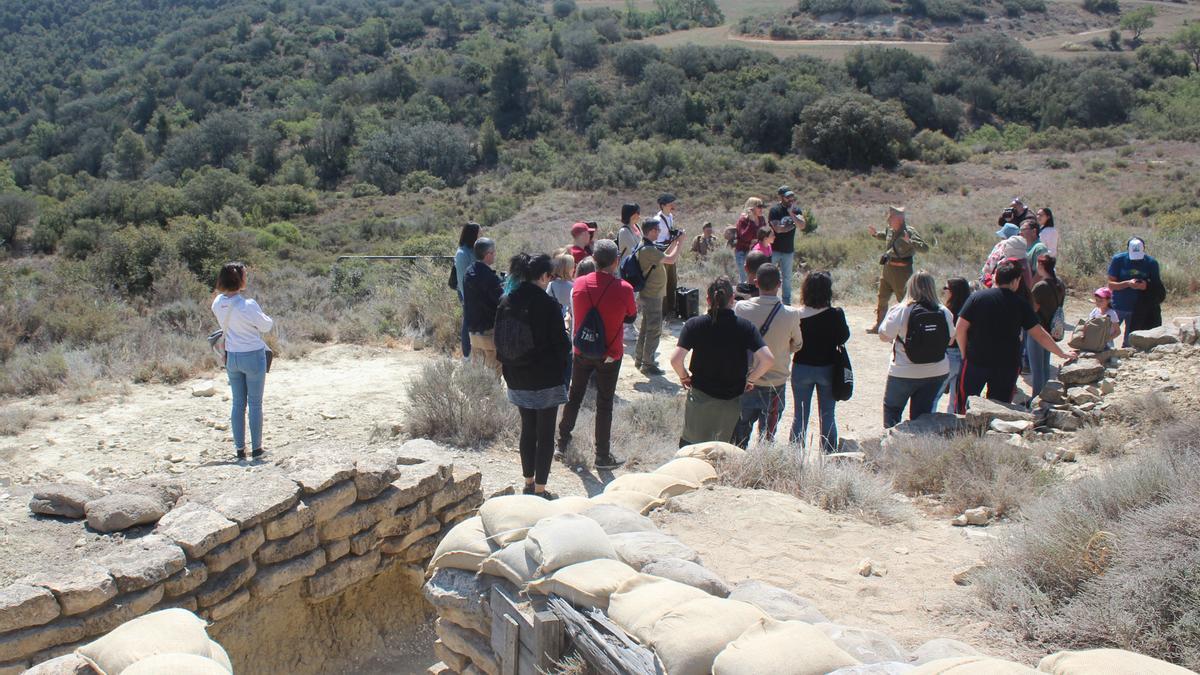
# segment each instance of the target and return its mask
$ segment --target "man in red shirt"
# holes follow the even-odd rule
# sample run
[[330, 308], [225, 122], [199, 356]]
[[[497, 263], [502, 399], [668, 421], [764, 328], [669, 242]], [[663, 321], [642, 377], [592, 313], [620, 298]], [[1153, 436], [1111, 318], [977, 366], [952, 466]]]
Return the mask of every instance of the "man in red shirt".
[[593, 254], [593, 246], [592, 242], [595, 232], [594, 228], [583, 222], [577, 222], [572, 226], [571, 233], [573, 240], [573, 244], [569, 250], [577, 265], [584, 259]]
[[625, 462], [612, 456], [610, 445], [613, 405], [623, 354], [623, 325], [636, 321], [637, 307], [632, 286], [618, 277], [619, 253], [616, 243], [610, 240], [600, 240], [595, 243], [592, 255], [598, 271], [576, 278], [572, 292], [573, 316], [578, 317], [576, 325], [581, 325], [591, 309], [595, 308], [601, 317], [607, 349], [603, 359], [587, 357], [576, 348], [573, 356], [572, 375], [568, 401], [564, 406], [559, 428], [559, 449], [564, 452], [569, 445], [580, 407], [594, 372], [597, 390], [595, 425], [595, 469], [611, 471]]

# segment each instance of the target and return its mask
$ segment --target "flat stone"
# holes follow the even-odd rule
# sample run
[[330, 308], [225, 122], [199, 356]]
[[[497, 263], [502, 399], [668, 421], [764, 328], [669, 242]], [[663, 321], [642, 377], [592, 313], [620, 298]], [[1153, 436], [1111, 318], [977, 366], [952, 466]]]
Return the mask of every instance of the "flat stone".
[[364, 556], [349, 556], [329, 565], [307, 580], [307, 596], [314, 602], [328, 598], [340, 593], [354, 584], [374, 576], [379, 564], [381, 556], [379, 549], [374, 549]]
[[1132, 348], [1145, 351], [1160, 345], [1179, 343], [1181, 338], [1181, 330], [1175, 326], [1169, 325], [1164, 325], [1156, 328], [1138, 331], [1134, 331], [1129, 334], [1129, 344]]
[[1034, 422], [1034, 415], [1022, 406], [992, 400], [977, 396], [968, 397], [966, 417], [968, 423], [977, 428], [987, 428], [993, 420]]
[[1077, 417], [1068, 411], [1052, 410], [1048, 411], [1046, 422], [1048, 427], [1065, 431], [1078, 431], [1082, 426], [1082, 421]]
[[981, 563], [977, 563], [956, 568], [952, 573], [952, 580], [957, 585], [964, 586], [972, 584], [972, 579], [986, 567]]
[[87, 485], [71, 483], [55, 483], [38, 487], [34, 492], [29, 503], [29, 507], [32, 512], [44, 515], [57, 516], [76, 519], [84, 517], [86, 503], [101, 498], [106, 494], [103, 490]]
[[355, 474], [355, 464], [352, 459], [332, 456], [324, 453], [304, 453], [289, 457], [279, 462], [279, 466], [286, 472], [288, 478], [296, 482], [304, 495], [316, 494], [344, 481], [352, 479]]
[[349, 538], [340, 540], [324, 544], [323, 548], [326, 552], [327, 562], [333, 562], [349, 554], [350, 548], [350, 543]]
[[155, 532], [175, 541], [192, 560], [202, 558], [215, 547], [230, 542], [239, 535], [238, 525], [213, 509], [196, 502], [187, 502], [171, 510], [158, 523]]
[[499, 668], [487, 637], [439, 617], [435, 624], [435, 632], [440, 640], [451, 650], [459, 654], [466, 656], [475, 668], [489, 674], [499, 673]]
[[97, 562], [109, 570], [120, 591], [124, 593], [142, 589], [159, 583], [184, 568], [186, 561], [186, 557], [182, 549], [164, 537], [152, 534], [136, 539], [127, 539], [114, 551], [100, 558]]
[[995, 431], [1004, 434], [1021, 434], [1027, 431], [1033, 427], [1033, 422], [1029, 420], [1009, 421], [995, 419], [990, 423], [990, 428]]
[[995, 513], [990, 507], [982, 506], [966, 510], [952, 521], [952, 524], [956, 526], [986, 526], [990, 523]]
[[457, 477], [432, 495], [430, 507], [433, 512], [438, 512], [450, 505], [457, 503], [471, 495], [479, 493], [482, 497], [481, 488], [482, 473], [475, 471], [463, 477]]
[[373, 500], [354, 503], [335, 516], [317, 525], [320, 541], [327, 542], [350, 537], [373, 526], [391, 515], [395, 511], [393, 497], [395, 489], [390, 487]]
[[934, 412], [920, 416], [916, 419], [903, 422], [890, 429], [891, 433], [914, 435], [949, 435], [961, 431], [964, 426], [965, 417], [947, 413]]
[[440, 521], [447, 527], [452, 526], [463, 520], [476, 514], [482, 502], [482, 494], [477, 492], [465, 498], [461, 501], [446, 508], [438, 514]]
[[440, 540], [440, 535], [432, 535], [419, 540], [406, 549], [399, 557], [403, 562], [410, 563], [419, 563], [423, 566], [427, 564], [431, 559], [435, 551]]
[[402, 467], [400, 477], [392, 483], [389, 489], [385, 492], [394, 503], [397, 510], [410, 505], [429, 496], [442, 489], [448, 482], [452, 469], [447, 465], [443, 465], [430, 462], [424, 462], [420, 464]]
[[315, 522], [316, 511], [309, 506], [302, 500], [273, 520], [268, 520], [263, 524], [264, 534], [267, 540], [276, 540], [290, 537], [312, 526]]
[[196, 561], [188, 564], [181, 570], [173, 576], [167, 579], [165, 583], [165, 596], [172, 598], [188, 594], [206, 582], [209, 576], [209, 570], [202, 562]]
[[162, 478], [150, 478], [143, 480], [124, 483], [117, 486], [113, 491], [119, 493], [138, 495], [154, 500], [161, 508], [164, 513], [172, 510], [184, 492], [182, 484], [174, 480]]
[[85, 503], [85, 511], [89, 527], [96, 531], [106, 533], [124, 530], [135, 526], [155, 523], [166, 513], [161, 504], [146, 496], [133, 494], [110, 494]]
[[702, 566], [690, 561], [671, 558], [667, 558], [649, 564], [642, 568], [643, 573], [671, 580], [700, 589], [716, 597], [725, 598], [730, 594], [730, 586], [713, 572]]
[[[148, 612], [161, 601], [164, 595], [164, 587], [159, 585], [136, 592], [122, 595], [115, 599], [113, 603], [97, 611], [88, 614], [81, 618], [83, 623], [85, 636], [97, 636], [111, 631], [122, 624], [132, 619]], [[75, 621], [81, 619], [69, 619]]]
[[435, 658], [437, 658], [454, 673], [461, 673], [471, 666], [470, 660], [464, 655], [459, 654], [449, 648], [439, 639], [434, 642], [433, 648]]
[[62, 609], [62, 613], [69, 616], [84, 613], [102, 605], [117, 595], [117, 587], [107, 569], [89, 560], [80, 560], [68, 566], [36, 573], [20, 580], [21, 583], [42, 587], [52, 592]]
[[255, 555], [257, 562], [261, 565], [273, 565], [308, 552], [320, 546], [316, 527], [312, 526], [286, 539], [280, 539], [267, 542], [260, 547]]
[[1050, 403], [1062, 403], [1065, 399], [1066, 387], [1060, 380], [1049, 380], [1043, 388], [1040, 394], [1041, 399]]
[[1092, 384], [1103, 378], [1105, 369], [1102, 363], [1084, 359], [1064, 366], [1059, 370], [1058, 378], [1064, 385], [1071, 386]]
[[24, 675], [94, 675], [95, 671], [91, 667], [83, 658], [72, 652], [56, 658], [36, 664], [29, 670], [25, 671]]
[[387, 486], [400, 477], [401, 470], [396, 461], [396, 456], [389, 454], [382, 453], [368, 455], [358, 458], [355, 462], [354, 484], [357, 490], [358, 500], [369, 500], [379, 495]]
[[251, 598], [251, 592], [247, 589], [241, 589], [225, 600], [207, 610], [207, 618], [212, 621], [220, 621], [232, 615], [247, 605]]
[[208, 581], [202, 585], [196, 594], [198, 605], [203, 608], [210, 607], [229, 597], [247, 583], [256, 574], [257, 568], [252, 559], [246, 559], [234, 565], [218, 575], [211, 575]]
[[191, 387], [191, 395], [195, 397], [211, 397], [216, 395], [217, 391], [215, 383], [211, 380], [199, 381]]
[[351, 553], [357, 556], [362, 556], [377, 546], [379, 542], [379, 536], [373, 527], [350, 538], [351, 549]]
[[266, 541], [261, 526], [256, 526], [239, 535], [236, 539], [213, 550], [203, 558], [211, 573], [219, 573], [240, 561], [249, 558]]
[[807, 623], [820, 623], [829, 621], [812, 602], [784, 589], [756, 580], [748, 580], [734, 585], [728, 599], [742, 601], [756, 606], [766, 614], [779, 621], [797, 620]]
[[1076, 405], [1090, 404], [1094, 404], [1100, 401], [1100, 397], [1088, 391], [1082, 391], [1072, 390], [1069, 398], [1072, 403]]
[[259, 568], [258, 572], [249, 583], [249, 590], [257, 598], [263, 598], [272, 596], [284, 587], [313, 575], [326, 564], [326, 555], [323, 549], [318, 548], [304, 555], [279, 564]]
[[59, 604], [51, 591], [43, 587], [20, 583], [16, 583], [0, 589], [0, 633], [46, 624], [60, 616], [61, 610]]
[[254, 490], [240, 489], [224, 493], [213, 498], [211, 506], [222, 515], [238, 524], [244, 530], [265, 520], [269, 520], [285, 512], [297, 502], [300, 491], [299, 486], [294, 482], [285, 478], [268, 474], [262, 474], [254, 477]]
[[425, 598], [436, 610], [438, 615], [481, 634], [490, 634], [491, 614], [488, 599], [492, 585], [483, 578], [469, 572], [447, 568], [441, 568], [424, 585], [422, 590]]
[[416, 528], [402, 536], [384, 539], [381, 543], [381, 551], [386, 555], [393, 555], [403, 552], [420, 540], [441, 532], [442, 524], [436, 517], [430, 517], [426, 521]]

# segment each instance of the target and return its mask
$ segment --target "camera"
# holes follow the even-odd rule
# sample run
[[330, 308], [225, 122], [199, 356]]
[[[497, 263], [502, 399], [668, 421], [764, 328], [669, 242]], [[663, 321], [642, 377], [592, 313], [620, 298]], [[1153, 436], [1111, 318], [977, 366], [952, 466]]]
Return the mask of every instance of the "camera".
[[879, 263], [881, 265], [887, 265], [889, 260], [888, 256], [889, 255], [885, 254], [880, 256]]
[[1009, 207], [1003, 210], [1003, 216], [1006, 221], [1011, 221], [1015, 216], [1015, 211], [1013, 207]]

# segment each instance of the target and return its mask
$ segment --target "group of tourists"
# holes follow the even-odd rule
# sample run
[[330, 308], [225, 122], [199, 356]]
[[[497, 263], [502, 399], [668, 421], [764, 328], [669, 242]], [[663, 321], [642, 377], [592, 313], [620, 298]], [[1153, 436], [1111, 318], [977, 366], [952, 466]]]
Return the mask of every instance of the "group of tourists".
[[[639, 204], [624, 204], [615, 233], [598, 239], [596, 223], [577, 222], [570, 227], [570, 243], [552, 254], [518, 254], [510, 259], [506, 275], [497, 271], [496, 244], [475, 222], [462, 227], [449, 283], [462, 302], [461, 353], [501, 375], [521, 419], [520, 450], [526, 493], [554, 497], [545, 489], [555, 453], [569, 449], [584, 396], [595, 386], [595, 468], [609, 471], [623, 464], [610, 447], [613, 407], [626, 341], [632, 343], [634, 366], [651, 379], [664, 375], [657, 354], [664, 326], [674, 315], [676, 267], [683, 253], [686, 232], [676, 224], [677, 197], [663, 193], [654, 217], [642, 218]], [[819, 419], [813, 438], [823, 453], [840, 448], [835, 405], [849, 397], [853, 378], [845, 345], [852, 334], [844, 311], [833, 305], [834, 287], [830, 273], [812, 270], [803, 276], [797, 303], [791, 302], [795, 233], [807, 229], [795, 194], [784, 185], [770, 210], [759, 197], [749, 199], [735, 224], [726, 229], [723, 244], [706, 222], [689, 251], [703, 257], [724, 244], [733, 249], [739, 279], [719, 276], [707, 286], [707, 313], [684, 322], [668, 364], [688, 394], [679, 444], [726, 440], [746, 448], [753, 437], [775, 441], [790, 385], [793, 402], [789, 442], [805, 448], [814, 397]], [[947, 412], [963, 413], [970, 395], [1012, 402], [1022, 370], [1028, 369], [1033, 396], [1038, 394], [1050, 376], [1049, 355], [1074, 360], [1077, 351], [1062, 348], [1066, 288], [1055, 272], [1060, 241], [1050, 208], [1032, 211], [1016, 198], [1000, 218], [997, 242], [974, 283], [953, 276], [940, 286], [930, 273], [915, 270], [915, 258], [931, 246], [908, 222], [904, 207], [888, 206], [885, 229], [867, 228], [882, 243], [876, 321], [866, 330], [893, 346], [882, 407], [885, 427], [932, 412], [948, 394]], [[231, 427], [238, 459], [246, 457], [245, 419], [249, 410], [251, 456], [261, 457], [263, 389], [271, 355], [263, 338], [274, 323], [253, 300], [243, 296], [249, 272], [236, 261], [221, 268], [213, 304], [232, 392]], [[1162, 284], [1158, 266], [1138, 237], [1110, 261], [1107, 284], [1094, 292], [1092, 317], [1105, 322], [1108, 339], [1161, 323]]]

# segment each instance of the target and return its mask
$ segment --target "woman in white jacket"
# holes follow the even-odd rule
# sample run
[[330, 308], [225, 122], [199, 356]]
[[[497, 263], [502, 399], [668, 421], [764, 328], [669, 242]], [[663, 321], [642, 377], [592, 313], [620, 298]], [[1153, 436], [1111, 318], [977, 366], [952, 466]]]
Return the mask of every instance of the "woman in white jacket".
[[212, 309], [223, 331], [226, 356], [226, 367], [232, 395], [231, 427], [238, 460], [246, 458], [245, 439], [246, 414], [249, 408], [249, 421], [253, 458], [262, 456], [262, 407], [267, 365], [267, 346], [261, 335], [270, 331], [274, 321], [264, 313], [255, 300], [244, 297], [242, 293], [247, 286], [247, 271], [244, 263], [232, 262], [223, 266], [219, 274]]

